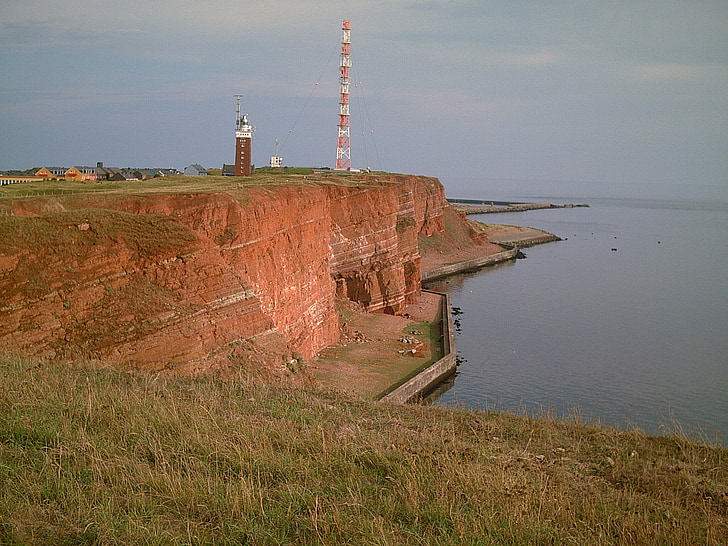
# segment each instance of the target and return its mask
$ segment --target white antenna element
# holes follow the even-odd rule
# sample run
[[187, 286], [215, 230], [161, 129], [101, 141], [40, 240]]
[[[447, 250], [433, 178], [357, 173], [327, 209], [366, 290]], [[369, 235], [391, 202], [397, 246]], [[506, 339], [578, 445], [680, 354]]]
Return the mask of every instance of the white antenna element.
[[270, 167], [277, 168], [282, 166], [282, 157], [279, 156], [279, 141], [277, 138], [275, 141], [275, 155], [270, 157]]

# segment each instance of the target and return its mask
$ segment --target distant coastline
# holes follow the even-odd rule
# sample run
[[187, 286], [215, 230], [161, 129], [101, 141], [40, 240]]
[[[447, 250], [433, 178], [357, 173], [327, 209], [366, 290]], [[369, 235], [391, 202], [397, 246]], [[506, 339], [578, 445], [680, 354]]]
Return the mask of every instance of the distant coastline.
[[473, 199], [448, 198], [448, 202], [455, 207], [455, 209], [466, 214], [487, 214], [498, 213], [523, 212], [531, 210], [572, 208], [581, 207], [589, 207], [589, 204], [565, 204], [543, 203], [525, 203], [505, 201], [497, 201]]

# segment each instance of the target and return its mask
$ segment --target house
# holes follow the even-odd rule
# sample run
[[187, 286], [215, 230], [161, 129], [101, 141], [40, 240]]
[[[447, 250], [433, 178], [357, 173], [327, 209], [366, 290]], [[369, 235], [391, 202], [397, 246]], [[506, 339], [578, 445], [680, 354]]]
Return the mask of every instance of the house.
[[102, 167], [106, 173], [106, 180], [111, 181], [122, 181], [127, 179], [121, 174], [121, 169], [114, 167]]
[[72, 167], [66, 171], [65, 176], [65, 180], [86, 181], [95, 181], [99, 180], [100, 176], [98, 172], [96, 167], [78, 166], [80, 167]]
[[137, 169], [136, 168], [135, 173], [140, 180], [145, 180], [155, 178], [156, 174], [155, 170], [151, 169]]
[[31, 169], [33, 175], [45, 179], [60, 179], [82, 181], [92, 181], [106, 179], [106, 169], [95, 167], [78, 166], [69, 168], [61, 167], [46, 167]]
[[122, 176], [124, 180], [140, 180], [140, 175], [135, 169], [127, 167], [127, 168], [118, 169], [121, 176]]
[[97, 162], [96, 170], [97, 176], [97, 180], [113, 180], [113, 173], [110, 168], [104, 167], [103, 162]]
[[121, 169], [114, 167], [104, 167], [103, 162], [98, 162], [96, 169], [99, 180], [121, 181], [126, 180], [144, 180], [154, 178], [157, 176], [164, 176], [160, 173], [163, 169], [133, 169], [131, 168]]
[[222, 176], [234, 176], [235, 174], [235, 165], [233, 164], [223, 164], [222, 169]]
[[197, 164], [193, 164], [184, 169], [184, 175], [189, 176], [205, 176], [208, 174], [206, 169], [201, 166], [202, 165]]
[[66, 173], [69, 169], [66, 167], [44, 167], [36, 171], [35, 175], [50, 179], [51, 178], [60, 179], [64, 179]]

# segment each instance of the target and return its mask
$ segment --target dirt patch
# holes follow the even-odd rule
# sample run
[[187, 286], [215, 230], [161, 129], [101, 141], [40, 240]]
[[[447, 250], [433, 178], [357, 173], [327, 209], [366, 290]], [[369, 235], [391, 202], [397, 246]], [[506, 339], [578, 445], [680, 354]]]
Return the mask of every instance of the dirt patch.
[[365, 313], [348, 302], [338, 301], [342, 340], [334, 346], [324, 349], [308, 368], [321, 385], [343, 391], [373, 398], [407, 375], [441, 358], [439, 312], [440, 296], [424, 292], [416, 303], [407, 305], [402, 316]]

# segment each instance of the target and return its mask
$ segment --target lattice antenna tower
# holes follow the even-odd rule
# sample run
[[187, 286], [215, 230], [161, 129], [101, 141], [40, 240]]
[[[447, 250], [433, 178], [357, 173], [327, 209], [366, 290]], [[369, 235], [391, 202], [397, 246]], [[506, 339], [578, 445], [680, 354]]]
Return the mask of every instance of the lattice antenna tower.
[[349, 92], [350, 78], [349, 73], [352, 65], [351, 61], [350, 20], [343, 20], [340, 62], [340, 106], [338, 130], [338, 134], [337, 153], [335, 167], [336, 170], [348, 170], [351, 168], [350, 145], [350, 131]]

